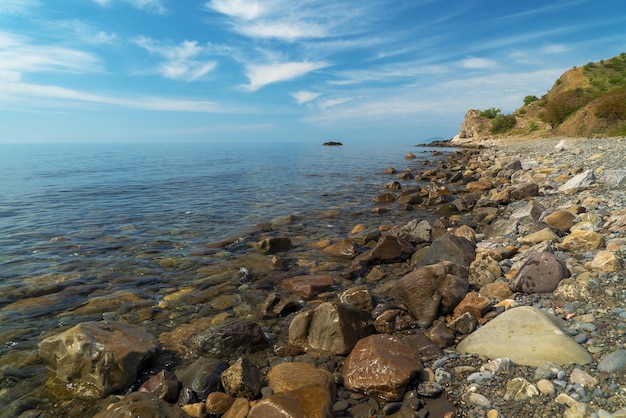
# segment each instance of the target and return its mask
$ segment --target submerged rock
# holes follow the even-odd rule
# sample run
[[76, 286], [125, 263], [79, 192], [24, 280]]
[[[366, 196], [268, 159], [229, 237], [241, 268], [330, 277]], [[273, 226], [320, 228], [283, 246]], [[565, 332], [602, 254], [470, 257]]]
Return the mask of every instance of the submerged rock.
[[134, 382], [141, 367], [157, 353], [158, 341], [141, 327], [114, 322], [101, 321], [81, 323], [57, 335], [46, 338], [40, 344], [38, 353], [48, 368], [54, 372], [59, 380], [67, 383], [66, 388], [80, 397], [102, 397], [124, 389]]
[[180, 407], [168, 403], [149, 393], [143, 392], [133, 392], [118, 402], [111, 404], [107, 409], [96, 414], [93, 418], [115, 418], [138, 417], [182, 418], [188, 417], [188, 415], [182, 411]]

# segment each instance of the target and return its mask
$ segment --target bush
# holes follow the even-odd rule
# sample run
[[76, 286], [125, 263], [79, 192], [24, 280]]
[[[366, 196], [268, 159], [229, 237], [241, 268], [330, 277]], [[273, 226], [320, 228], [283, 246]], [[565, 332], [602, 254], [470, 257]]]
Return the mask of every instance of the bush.
[[626, 87], [624, 87], [610, 92], [610, 93], [598, 100], [598, 104], [595, 111], [597, 117], [606, 119], [609, 123], [617, 123], [621, 121], [626, 122]]
[[514, 115], [505, 115], [499, 114], [492, 120], [491, 124], [491, 128], [490, 130], [492, 134], [497, 134], [504, 133], [512, 129], [516, 124], [516, 119]]
[[493, 119], [500, 114], [501, 110], [501, 109], [493, 107], [488, 109], [483, 110], [480, 114], [480, 116], [485, 117], [491, 119]]
[[536, 96], [532, 95], [528, 95], [524, 98], [523, 103], [524, 101], [524, 105], [527, 105], [533, 102], [538, 100], [538, 98]]
[[562, 92], [549, 99], [545, 104], [542, 119], [546, 122], [550, 124], [553, 128], [561, 124], [567, 117], [593, 100], [593, 94], [580, 88], [575, 89]]

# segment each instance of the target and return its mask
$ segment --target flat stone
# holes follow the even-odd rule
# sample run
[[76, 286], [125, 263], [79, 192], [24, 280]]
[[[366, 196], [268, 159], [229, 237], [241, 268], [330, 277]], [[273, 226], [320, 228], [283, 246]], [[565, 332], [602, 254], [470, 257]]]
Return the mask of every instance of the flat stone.
[[172, 405], [159, 398], [147, 392], [133, 392], [118, 402], [112, 404], [105, 410], [94, 415], [94, 418], [108, 418], [131, 417], [151, 417], [174, 418], [187, 418], [188, 416], [181, 408], [176, 405]]
[[568, 232], [574, 224], [576, 217], [572, 212], [565, 210], [557, 210], [552, 213], [546, 216], [543, 220], [549, 226], [563, 232]]
[[289, 418], [331, 418], [334, 416], [333, 409], [334, 400], [323, 386], [315, 385], [311, 386], [307, 386], [288, 391], [276, 393], [255, 403], [246, 418], [268, 418], [272, 417]]
[[307, 363], [297, 362], [286, 362], [274, 366], [268, 373], [266, 378], [269, 386], [274, 393], [279, 393], [286, 392], [305, 387], [314, 386], [318, 386], [322, 387], [333, 396], [336, 390], [333, 376], [329, 371], [317, 368]]
[[323, 249], [322, 251], [327, 254], [335, 257], [339, 257], [343, 258], [352, 259], [358, 254], [358, 247], [355, 242], [349, 239], [343, 239]]
[[564, 334], [565, 323], [558, 318], [533, 307], [521, 306], [504, 312], [461, 341], [457, 347], [457, 351], [464, 353], [472, 353], [486, 356], [491, 359], [502, 357], [509, 357], [515, 364], [538, 367], [547, 361], [560, 365], [573, 363], [580, 364], [588, 364], [592, 359], [587, 351]]
[[377, 263], [389, 263], [402, 260], [410, 257], [414, 250], [413, 245], [409, 242], [402, 238], [389, 235], [384, 235], [379, 240], [374, 248], [366, 253], [365, 252], [364, 260], [370, 264]]
[[333, 276], [320, 274], [321, 275], [307, 275], [295, 276], [282, 281], [280, 287], [294, 293], [306, 298], [310, 298], [316, 296], [318, 293], [331, 290], [334, 284]]
[[602, 372], [611, 373], [617, 372], [622, 370], [626, 370], [626, 350], [623, 349], [612, 352], [604, 357], [602, 359], [598, 365], [598, 370]]
[[521, 244], [534, 245], [541, 242], [546, 241], [560, 242], [559, 236], [554, 233], [550, 228], [544, 228], [544, 229], [531, 233], [522, 237], [518, 238], [518, 242]]
[[561, 192], [574, 192], [579, 191], [589, 186], [595, 182], [595, 177], [592, 170], [587, 170], [573, 177], [564, 184], [557, 189]]
[[506, 282], [496, 282], [488, 284], [481, 287], [479, 291], [480, 294], [488, 298], [493, 299], [500, 301], [510, 298], [513, 294], [513, 293]]
[[214, 391], [210, 393], [207, 398], [205, 404], [206, 412], [210, 414], [221, 415], [225, 413], [231, 407], [235, 400], [233, 397], [223, 392]]

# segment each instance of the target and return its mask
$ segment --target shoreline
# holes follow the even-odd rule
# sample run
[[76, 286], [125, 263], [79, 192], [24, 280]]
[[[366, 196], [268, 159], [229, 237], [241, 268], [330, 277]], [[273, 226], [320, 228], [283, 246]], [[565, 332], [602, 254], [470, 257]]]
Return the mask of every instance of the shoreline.
[[[402, 187], [381, 189], [374, 209], [381, 208], [379, 225], [365, 225], [342, 239], [307, 244], [319, 249], [319, 265], [281, 268], [281, 261], [291, 265], [294, 252], [291, 245], [271, 248], [270, 238], [289, 238], [301, 245], [302, 238], [266, 235], [257, 244], [269, 250], [256, 257], [275, 266], [265, 270], [250, 269], [251, 277], [244, 273], [230, 297], [221, 299], [229, 318], [250, 318], [260, 324], [274, 346], [251, 354], [263, 380], [277, 364], [305, 362], [323, 368], [335, 375], [335, 394], [331, 403], [334, 417], [354, 416], [357, 410], [384, 417], [409, 408], [411, 399], [418, 399], [431, 416], [443, 416], [452, 409], [461, 417], [563, 416], [566, 410], [586, 407], [589, 413], [602, 409], [616, 417], [626, 416], [626, 396], [619, 384], [625, 369], [600, 373], [597, 366], [607, 355], [623, 350], [626, 331], [625, 281], [623, 270], [592, 264], [599, 252], [611, 253], [622, 267], [626, 245], [626, 203], [622, 181], [613, 186], [605, 180], [605, 173], [623, 169], [626, 146], [623, 140], [566, 141], [561, 150], [554, 150], [561, 138], [497, 144], [494, 148], [465, 149], [444, 160], [437, 170], [411, 172], [427, 185], [412, 190], [410, 181], [402, 180]], [[433, 343], [428, 346], [437, 354], [418, 352], [423, 371], [405, 382], [399, 400], [381, 401], [358, 386], [347, 389], [346, 360], [354, 347], [342, 354], [334, 352], [305, 336], [304, 341], [292, 338], [291, 324], [297, 316], [330, 304], [348, 304], [369, 315], [376, 330], [372, 335], [390, 334], [403, 341], [412, 341], [422, 333]], [[531, 307], [558, 315], [577, 344], [591, 354], [588, 365], [558, 365], [559, 371], [536, 378], [539, 367], [516, 365], [476, 377], [490, 361], [487, 355], [458, 353], [456, 345], [506, 312], [514, 312], [514, 305]], [[437, 240], [451, 235], [473, 244], [474, 257], [467, 261], [469, 287], [456, 305], [419, 326], [410, 298], [403, 300], [396, 296], [398, 280], [417, 269]], [[560, 279], [555, 290], [545, 293], [503, 292], [525, 261], [536, 252], [552, 252], [565, 263], [570, 277]], [[418, 238], [417, 224], [412, 229], [386, 223], [384, 210], [402, 202], [426, 210], [438, 219], [428, 223], [428, 239]], [[199, 350], [188, 343], [199, 330], [183, 325], [178, 335], [156, 335], [160, 343], [178, 352]], [[585, 222], [584, 227], [603, 238], [598, 249], [585, 242], [563, 247], [574, 226]], [[571, 189], [559, 191], [560, 187], [588, 169], [595, 179]], [[180, 294], [168, 298], [160, 309], [173, 312], [175, 305], [192, 303], [188, 295]], [[509, 382], [522, 377], [528, 396], [521, 401], [509, 390]], [[464, 245], [445, 248], [445, 259], [462, 260], [467, 254]], [[546, 216], [557, 213], [569, 219], [570, 227], [547, 225]], [[587, 296], [580, 301], [557, 287], [566, 284]], [[472, 321], [466, 314], [474, 317], [475, 329], [461, 328], [459, 317]], [[534, 203], [523, 221], [511, 217]], [[272, 291], [282, 295], [273, 306], [265, 297]], [[486, 297], [479, 303], [465, 300], [469, 294]], [[109, 403], [123, 398], [99, 400], [100, 411]], [[250, 308], [237, 310], [237, 305], [248, 299]], [[248, 408], [266, 401], [247, 399]], [[486, 285], [501, 292], [481, 292]], [[581, 383], [576, 379], [583, 373], [590, 378]], [[201, 310], [192, 323], [202, 323]], [[402, 250], [405, 240], [411, 245], [409, 251]], [[485, 278], [484, 271], [501, 272]], [[466, 312], [454, 311], [463, 302]], [[544, 236], [528, 238], [543, 230]], [[264, 312], [260, 317], [254, 304]], [[273, 311], [275, 306], [282, 306], [284, 310]], [[386, 192], [394, 199], [382, 198]], [[203, 291], [201, 286], [191, 294]]]

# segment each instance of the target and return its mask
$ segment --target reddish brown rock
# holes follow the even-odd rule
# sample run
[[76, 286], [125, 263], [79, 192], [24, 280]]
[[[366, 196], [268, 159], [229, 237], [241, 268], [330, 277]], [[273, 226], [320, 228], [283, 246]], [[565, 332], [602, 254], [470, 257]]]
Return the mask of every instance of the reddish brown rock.
[[155, 417], [178, 418], [185, 418], [189, 416], [176, 405], [172, 405], [147, 392], [133, 392], [118, 402], [111, 404], [107, 409], [96, 414], [93, 418], [108, 418], [131, 417]]
[[511, 190], [510, 196], [512, 200], [522, 200], [530, 198], [538, 195], [538, 191], [539, 187], [536, 183], [522, 183], [522, 184], [514, 186], [513, 190]]
[[471, 181], [466, 184], [466, 191], [470, 192], [480, 192], [492, 189], [493, 188], [493, 184], [490, 179], [483, 177], [476, 181]]
[[284, 392], [276, 393], [255, 403], [246, 418], [305, 418], [330, 418], [334, 417], [333, 410], [334, 399], [331, 398], [326, 389], [320, 386], [315, 385], [313, 386], [308, 386]]
[[206, 408], [206, 412], [210, 414], [221, 415], [223, 414], [231, 407], [235, 400], [233, 397], [223, 392], [211, 392], [208, 396], [205, 404]]
[[326, 370], [312, 366], [311, 364], [299, 362], [286, 362], [274, 366], [268, 373], [266, 378], [269, 386], [274, 393], [280, 393], [298, 389], [303, 387], [318, 386], [324, 388], [333, 398], [336, 391], [333, 375]]
[[396, 200], [394, 196], [390, 193], [387, 192], [379, 195], [374, 198], [375, 203], [391, 203], [395, 201]]
[[381, 334], [376, 334], [365, 338], [359, 341], [345, 361], [342, 372], [345, 387], [349, 390], [384, 399], [397, 401], [401, 399], [408, 385], [423, 369], [422, 363], [413, 349], [394, 336]]
[[280, 283], [280, 287], [284, 289], [304, 297], [306, 298], [310, 298], [317, 295], [318, 293], [330, 290], [333, 287], [334, 283], [332, 276], [326, 275], [306, 275], [302, 276], [295, 276], [285, 280]]
[[385, 334], [391, 334], [398, 331], [415, 328], [419, 325], [417, 322], [406, 310], [400, 309], [388, 309], [378, 315], [374, 323], [374, 327], [378, 333]]
[[428, 326], [441, 314], [450, 314], [466, 294], [469, 288], [468, 271], [460, 265], [447, 261], [440, 263], [419, 268], [399, 279], [395, 286], [397, 296], [409, 309], [421, 326]]
[[510, 289], [514, 292], [533, 293], [548, 293], [554, 291], [561, 280], [570, 276], [570, 274], [565, 263], [555, 255], [548, 252], [541, 252], [532, 255], [520, 268], [509, 284]]
[[503, 282], [496, 282], [488, 284], [481, 287], [479, 291], [480, 294], [490, 299], [495, 299], [501, 301], [510, 298], [513, 294], [507, 283]]
[[250, 407], [250, 402], [245, 398], [236, 398], [234, 402], [229, 409], [221, 418], [245, 418], [249, 417]]
[[421, 331], [416, 329], [410, 334], [401, 337], [402, 341], [413, 348], [418, 354], [421, 361], [425, 362], [434, 360], [443, 357], [445, 353], [437, 344]]
[[323, 249], [322, 251], [327, 254], [336, 257], [340, 257], [350, 259], [354, 258], [358, 253], [358, 247], [355, 242], [349, 239], [343, 239]]

